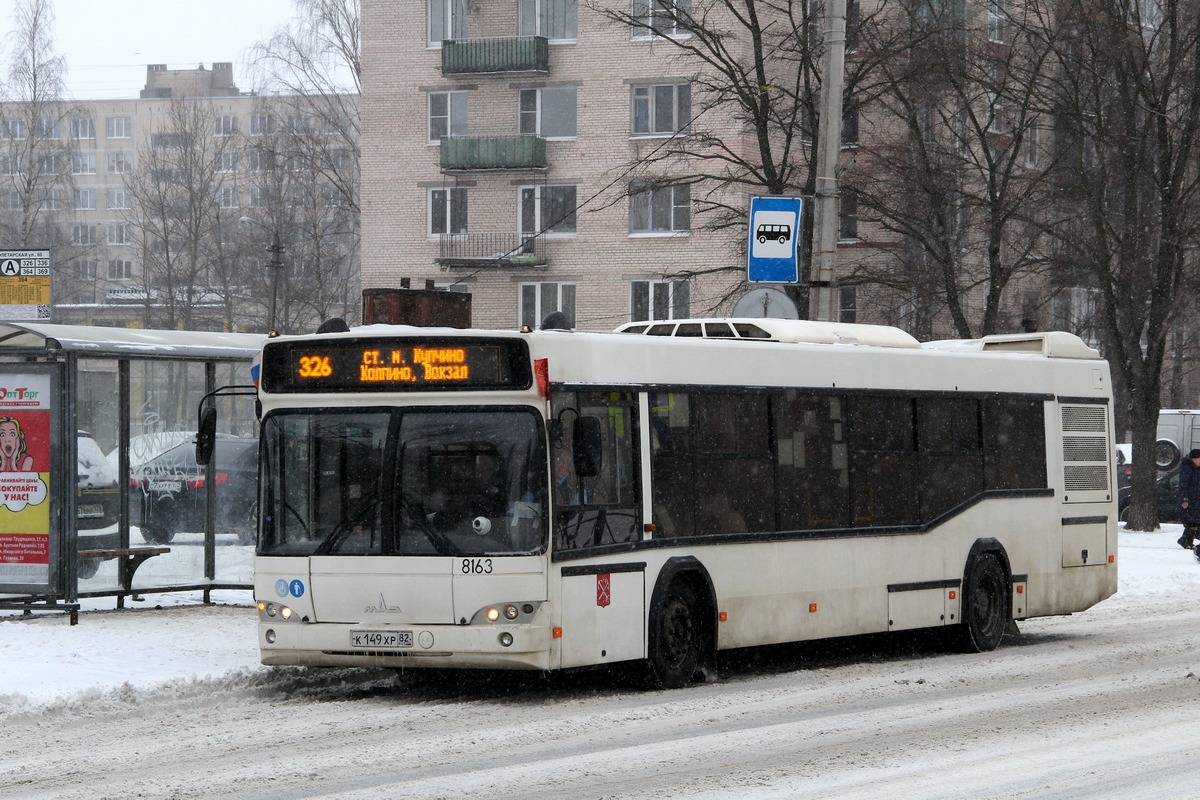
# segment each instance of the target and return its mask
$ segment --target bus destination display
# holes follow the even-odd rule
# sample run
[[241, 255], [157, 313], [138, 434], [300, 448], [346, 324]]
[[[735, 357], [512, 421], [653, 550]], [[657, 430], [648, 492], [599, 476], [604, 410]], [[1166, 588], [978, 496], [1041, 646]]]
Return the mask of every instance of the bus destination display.
[[333, 392], [337, 391], [390, 392], [528, 388], [531, 384], [528, 350], [524, 342], [516, 339], [453, 339], [419, 340], [392, 338], [363, 338], [328, 341], [267, 343], [264, 352], [262, 370], [263, 388], [269, 392]]

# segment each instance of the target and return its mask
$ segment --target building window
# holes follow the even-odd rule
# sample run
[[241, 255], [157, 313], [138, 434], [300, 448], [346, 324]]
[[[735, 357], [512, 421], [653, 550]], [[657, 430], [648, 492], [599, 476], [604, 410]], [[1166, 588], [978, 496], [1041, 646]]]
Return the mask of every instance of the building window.
[[520, 214], [520, 232], [525, 235], [532, 235], [540, 233], [572, 235], [576, 233], [576, 185], [536, 185], [520, 187], [519, 192]]
[[217, 207], [230, 209], [238, 207], [238, 191], [236, 187], [221, 187], [217, 193]]
[[691, 0], [633, 0], [632, 7], [633, 26], [632, 38], [637, 39], [688, 35], [688, 25], [692, 4]]
[[96, 158], [95, 154], [87, 153], [77, 153], [72, 156], [72, 173], [77, 175], [96, 174]]
[[629, 201], [629, 229], [631, 234], [657, 234], [685, 232], [690, 230], [690, 187], [686, 185], [640, 188], [635, 185], [631, 190]]
[[0, 173], [7, 176], [14, 176], [20, 174], [20, 160], [17, 156], [5, 155], [0, 157]]
[[238, 132], [238, 121], [236, 116], [232, 115], [217, 115], [215, 119], [214, 132], [214, 136], [221, 137], [235, 136]]
[[649, 321], [687, 318], [689, 314], [689, 283], [685, 280], [633, 280], [631, 284], [630, 321]]
[[535, 89], [522, 89], [519, 93], [519, 132], [523, 134], [538, 135], [549, 139], [566, 139], [575, 138], [577, 133], [577, 91], [575, 86], [569, 87], [546, 87]]
[[468, 215], [467, 192], [466, 188], [452, 188], [448, 189], [430, 189], [429, 194], [429, 235], [461, 235], [467, 233]]
[[549, 314], [560, 310], [566, 317], [568, 327], [574, 329], [576, 325], [576, 286], [572, 283], [547, 283], [526, 283], [520, 285], [520, 314], [519, 325], [537, 329]]
[[90, 118], [76, 118], [72, 120], [72, 134], [75, 139], [88, 140], [95, 138], [95, 128], [94, 121]]
[[84, 224], [74, 224], [73, 229], [72, 242], [74, 245], [85, 246], [96, 244], [95, 226]]
[[126, 117], [111, 117], [106, 119], [106, 138], [113, 139], [131, 138], [132, 132], [130, 118]]
[[132, 167], [131, 160], [123, 153], [113, 153], [108, 155], [108, 171], [112, 174], [126, 174], [132, 172]]
[[219, 153], [218, 160], [218, 171], [226, 173], [235, 172], [237, 168], [238, 156], [238, 151], [230, 150]]
[[125, 188], [109, 188], [107, 191], [107, 208], [110, 210], [124, 210], [130, 208], [129, 194]]
[[48, 118], [39, 118], [35, 124], [35, 130], [37, 137], [45, 139], [61, 139], [61, 126], [59, 120]]
[[5, 119], [3, 122], [3, 138], [10, 140], [21, 140], [26, 138], [27, 129], [24, 121], [19, 119]]
[[95, 279], [98, 273], [99, 259], [84, 259], [76, 262], [75, 267], [76, 275], [81, 278]]
[[1024, 148], [1024, 163], [1026, 168], [1037, 168], [1039, 161], [1040, 139], [1040, 128], [1038, 118], [1034, 117], [1030, 122], [1026, 130], [1023, 144]]
[[687, 133], [690, 128], [691, 117], [690, 102], [690, 85], [685, 83], [639, 86], [632, 87], [632, 135], [669, 135], [677, 133]]
[[309, 133], [311, 129], [311, 117], [307, 115], [293, 115], [288, 117], [287, 122], [287, 133], [295, 135], [303, 135]]
[[577, 0], [519, 0], [519, 23], [518, 34], [522, 36], [543, 36], [552, 41], [576, 40], [577, 36]]
[[848, 93], [843, 100], [843, 109], [841, 139], [841, 146], [854, 146], [858, 144], [859, 138], [859, 107], [853, 96]]
[[74, 208], [77, 210], [96, 210], [96, 190], [88, 188], [74, 189]]
[[857, 323], [856, 287], [838, 287], [838, 321], [844, 323]]
[[110, 223], [107, 227], [107, 243], [110, 245], [125, 245], [129, 244], [128, 231], [128, 225], [124, 223]]
[[1001, 93], [1005, 79], [1005, 71], [1002, 65], [991, 63], [988, 68], [989, 86], [987, 90], [988, 112], [988, 119], [987, 132], [995, 134], [1007, 134], [1007, 127], [1003, 116], [1004, 110], [1004, 100]]
[[262, 136], [272, 134], [274, 128], [272, 115], [265, 113], [257, 113], [250, 116], [250, 136]]
[[1005, 39], [1005, 19], [1006, 13], [1003, 0], [988, 0], [987, 5], [987, 15], [988, 37], [989, 41], [997, 43], [1004, 43]]
[[108, 261], [108, 278], [112, 280], [126, 280], [132, 278], [132, 261], [127, 259], [112, 259]]
[[55, 211], [63, 210], [63, 193], [61, 189], [54, 187], [46, 191], [43, 197], [43, 207], [48, 210]]
[[249, 151], [250, 171], [257, 173], [266, 172], [272, 170], [273, 158], [272, 152], [261, 150], [256, 148]]
[[856, 240], [858, 235], [857, 195], [852, 190], [843, 190], [839, 198], [839, 239], [843, 241]]
[[38, 175], [56, 175], [59, 171], [59, 157], [55, 154], [38, 157], [36, 162]]
[[467, 135], [468, 128], [468, 96], [466, 91], [454, 91], [452, 92], [430, 92], [428, 98], [428, 120], [429, 142], [434, 145], [443, 137]]
[[1089, 346], [1099, 347], [1100, 331], [1096, 322], [1099, 318], [1103, 300], [1101, 291], [1094, 288], [1077, 286], [1062, 289], [1056, 294], [1053, 302], [1054, 328], [1074, 333], [1084, 340]]
[[0, 204], [5, 210], [12, 211], [21, 211], [23, 208], [23, 200], [20, 192], [16, 190], [6, 190], [0, 198]]
[[428, 40], [430, 45], [439, 46], [443, 40], [461, 40], [468, 38], [467, 25], [468, 8], [466, 0], [428, 0]]

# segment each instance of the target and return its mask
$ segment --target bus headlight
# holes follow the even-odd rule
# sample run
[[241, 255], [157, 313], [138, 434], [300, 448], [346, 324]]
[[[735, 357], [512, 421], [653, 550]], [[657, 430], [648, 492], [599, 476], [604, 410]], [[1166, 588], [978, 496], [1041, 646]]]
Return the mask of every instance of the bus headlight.
[[544, 601], [516, 601], [512, 602], [499, 603], [481, 608], [471, 617], [470, 624], [485, 624], [496, 623], [500, 621], [523, 624], [530, 623]]
[[273, 602], [260, 600], [256, 603], [259, 613], [261, 621], [269, 621], [278, 618], [285, 620], [291, 620], [296, 613], [291, 607]]

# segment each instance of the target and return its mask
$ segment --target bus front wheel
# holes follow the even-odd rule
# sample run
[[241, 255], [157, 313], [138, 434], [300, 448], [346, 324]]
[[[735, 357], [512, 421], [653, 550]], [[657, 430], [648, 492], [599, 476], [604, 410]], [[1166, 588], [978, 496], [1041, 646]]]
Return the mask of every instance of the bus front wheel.
[[962, 597], [961, 622], [954, 634], [954, 642], [962, 652], [985, 652], [994, 650], [999, 646], [1008, 624], [1009, 613], [1008, 608], [1009, 595], [1004, 568], [995, 554], [983, 553], [972, 559], [968, 565], [964, 579]]
[[704, 638], [703, 633], [702, 612], [696, 591], [690, 584], [676, 579], [662, 598], [652, 616], [652, 625], [649, 638], [648, 683], [652, 688], [675, 689], [689, 685], [701, 664]]

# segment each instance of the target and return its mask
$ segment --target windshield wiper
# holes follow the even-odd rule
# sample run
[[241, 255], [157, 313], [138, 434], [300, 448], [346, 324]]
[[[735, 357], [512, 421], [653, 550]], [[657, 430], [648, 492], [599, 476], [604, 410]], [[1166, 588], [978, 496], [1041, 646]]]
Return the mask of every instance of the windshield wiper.
[[405, 516], [417, 522], [417, 527], [433, 545], [436, 553], [440, 555], [462, 555], [461, 551], [443, 532], [438, 530], [429, 520], [424, 507], [418, 502], [411, 499], [401, 490], [399, 493], [400, 509], [402, 513], [407, 512]]
[[378, 505], [376, 497], [372, 496], [362, 503], [357, 512], [337, 524], [325, 537], [317, 548], [313, 551], [313, 555], [329, 555], [345, 536], [365, 520]]

